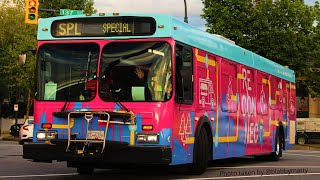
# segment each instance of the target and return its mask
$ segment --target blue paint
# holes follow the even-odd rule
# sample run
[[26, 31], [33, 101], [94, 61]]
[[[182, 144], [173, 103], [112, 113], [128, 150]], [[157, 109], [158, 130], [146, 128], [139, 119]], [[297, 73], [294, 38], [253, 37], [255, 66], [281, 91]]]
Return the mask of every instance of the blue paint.
[[120, 111], [121, 110], [121, 106], [117, 104], [114, 105], [114, 110], [116, 111]]
[[228, 131], [230, 132], [229, 135], [231, 136], [235, 136], [234, 129], [234, 124], [235, 126], [234, 120], [229, 120], [230, 124], [229, 125], [230, 130]]
[[130, 143], [130, 134], [129, 125], [125, 125], [123, 126], [122, 127], [122, 141], [125, 142]]
[[109, 125], [106, 138], [108, 140], [112, 140], [112, 136], [113, 132], [112, 127], [109, 126], [111, 125]]
[[118, 124], [114, 124], [114, 140], [116, 141], [120, 141], [120, 125]]
[[229, 114], [225, 112], [221, 112], [220, 115], [218, 124], [219, 128], [218, 126], [219, 130], [219, 137], [224, 137], [229, 135], [229, 121], [228, 123], [229, 119]]
[[38, 142], [36, 138], [36, 132], [37, 132], [39, 128], [39, 124], [37, 123], [34, 124], [33, 137], [33, 142]]
[[220, 143], [218, 147], [218, 154], [217, 158], [220, 159], [222, 159], [228, 157], [228, 143]]
[[169, 135], [171, 140], [172, 136], [172, 129], [166, 128], [159, 132], [159, 145], [162, 146], [170, 146], [171, 144], [172, 143], [168, 141]]
[[[74, 126], [72, 128], [72, 133], [81, 133], [77, 135], [77, 138], [86, 138], [86, 131], [87, 125], [86, 127], [87, 122], [86, 124], [87, 121], [83, 118], [75, 118], [74, 121]], [[82, 128], [84, 129], [84, 133], [82, 135]], [[65, 130], [66, 134], [68, 130], [66, 128]], [[61, 124], [62, 121], [61, 120], [59, 124]], [[67, 138], [67, 136], [64, 137]], [[67, 120], [66, 121], [67, 123]], [[83, 124], [85, 125], [82, 125]]]
[[137, 114], [136, 117], [136, 123], [137, 127], [136, 132], [142, 132], [142, 115], [141, 114]]
[[205, 64], [207, 70], [209, 66], [208, 58], [208, 54], [206, 54], [205, 59]]
[[74, 110], [81, 110], [82, 108], [82, 102], [74, 102]]
[[180, 144], [178, 140], [175, 138], [173, 138], [174, 142], [174, 147], [172, 156], [172, 160], [171, 165], [185, 164], [187, 161], [187, 155], [188, 155], [185, 149], [182, 144]]
[[36, 132], [39, 130], [43, 130], [41, 126], [43, 123], [47, 123], [46, 114], [47, 113], [43, 112], [42, 111], [40, 119], [40, 123], [39, 124], [37, 123], [34, 124], [33, 137], [33, 142], [38, 142], [36, 138]]
[[218, 140], [219, 142], [219, 136], [217, 131], [214, 137], [215, 139], [215, 143], [214, 144], [217, 149], [219, 143]]
[[259, 129], [258, 140], [258, 144], [262, 145], [264, 140], [264, 124], [263, 123], [259, 123]]
[[192, 132], [191, 132], [190, 136], [194, 137], [195, 131], [194, 133], [195, 129], [194, 123], [195, 117], [195, 112], [190, 112], [191, 127]]
[[245, 132], [244, 130], [240, 130], [239, 128], [238, 134], [239, 132], [238, 137], [237, 143], [236, 141], [234, 147], [233, 145], [234, 150], [234, 154], [233, 154], [235, 157], [244, 156], [246, 151], [246, 145], [244, 141], [245, 141]]
[[222, 111], [227, 111], [228, 110], [226, 102], [226, 94], [224, 93], [222, 93], [222, 101], [221, 105]]

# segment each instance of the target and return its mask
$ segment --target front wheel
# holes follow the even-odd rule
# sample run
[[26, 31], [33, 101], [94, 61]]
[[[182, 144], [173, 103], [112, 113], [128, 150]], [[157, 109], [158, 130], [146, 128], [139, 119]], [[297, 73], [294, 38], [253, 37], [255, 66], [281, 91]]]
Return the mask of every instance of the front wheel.
[[201, 128], [199, 136], [196, 138], [193, 156], [194, 156], [193, 160], [193, 164], [191, 164], [188, 170], [189, 170], [189, 173], [199, 175], [205, 172], [205, 171], [207, 167], [209, 156], [209, 146], [208, 137], [205, 128]]
[[304, 135], [299, 135], [297, 141], [298, 144], [306, 144], [307, 140], [307, 137]]
[[81, 167], [77, 167], [77, 171], [79, 175], [89, 175], [93, 174], [94, 168]]
[[19, 143], [20, 145], [24, 145], [24, 140], [20, 140]]

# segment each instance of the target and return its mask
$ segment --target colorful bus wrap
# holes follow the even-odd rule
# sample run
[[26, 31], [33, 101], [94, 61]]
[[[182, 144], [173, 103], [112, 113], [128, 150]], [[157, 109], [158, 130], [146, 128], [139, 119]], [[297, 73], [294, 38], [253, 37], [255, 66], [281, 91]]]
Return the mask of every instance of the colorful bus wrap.
[[295, 142], [296, 117], [295, 102], [295, 73], [287, 68], [251, 52], [220, 36], [207, 33], [169, 16], [150, 14], [101, 14], [53, 17], [39, 20], [36, 72], [36, 88], [34, 106], [34, 135], [33, 142], [23, 146], [23, 157], [39, 162], [66, 161], [69, 167], [76, 167], [80, 174], [92, 173], [95, 168], [115, 167], [115, 165], [135, 164], [176, 165], [188, 164], [189, 171], [199, 175], [205, 171], [208, 160], [245, 156], [265, 157], [277, 161], [284, 150], [290, 148]]

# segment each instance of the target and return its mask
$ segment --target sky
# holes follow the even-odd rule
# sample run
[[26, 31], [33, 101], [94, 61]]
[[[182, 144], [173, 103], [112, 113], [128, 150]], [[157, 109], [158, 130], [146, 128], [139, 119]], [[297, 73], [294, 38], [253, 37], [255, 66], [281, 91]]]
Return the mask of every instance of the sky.
[[[151, 13], [168, 14], [173, 16], [181, 20], [185, 19], [184, 18], [184, 0], [94, 0], [94, 7], [100, 12], [107, 12], [114, 13], [112, 12], [127, 13]], [[188, 17], [189, 24], [199, 28], [205, 30], [205, 20], [201, 19], [200, 15], [202, 14], [203, 5], [201, 0], [186, 0], [187, 3]], [[313, 5], [316, 0], [305, 0], [305, 3], [309, 5]]]

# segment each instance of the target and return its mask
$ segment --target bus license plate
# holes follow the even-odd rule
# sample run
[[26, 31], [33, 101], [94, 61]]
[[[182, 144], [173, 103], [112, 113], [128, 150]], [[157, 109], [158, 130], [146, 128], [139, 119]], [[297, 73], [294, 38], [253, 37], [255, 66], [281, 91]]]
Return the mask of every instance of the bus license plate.
[[104, 131], [95, 131], [89, 130], [87, 135], [87, 139], [102, 140], [106, 139], [104, 137]]

